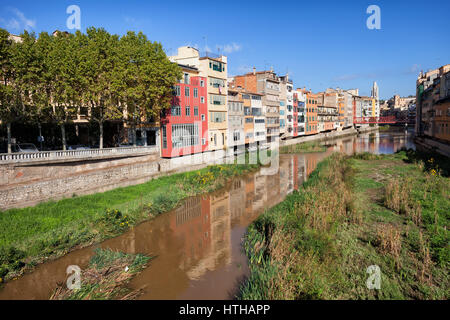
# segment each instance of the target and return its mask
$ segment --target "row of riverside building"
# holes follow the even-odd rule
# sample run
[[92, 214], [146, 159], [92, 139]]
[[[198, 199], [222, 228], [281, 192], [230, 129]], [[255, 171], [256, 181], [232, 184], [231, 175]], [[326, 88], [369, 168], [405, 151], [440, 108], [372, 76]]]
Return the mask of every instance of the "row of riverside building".
[[450, 63], [437, 69], [431, 70], [425, 73], [421, 72], [418, 77], [416, 84], [416, 136], [430, 138], [437, 142], [441, 142], [446, 145], [450, 145]]
[[171, 108], [165, 111], [161, 119], [161, 157], [169, 158], [209, 151], [224, 150], [230, 152], [241, 150], [245, 147], [250, 149], [267, 148], [270, 143], [280, 139], [288, 139], [354, 127], [354, 117], [379, 117], [380, 113], [378, 88], [375, 82], [370, 97], [359, 96], [358, 89], [327, 89], [323, 92], [314, 93], [304, 87], [295, 89], [293, 82], [288, 75], [278, 76], [273, 70], [267, 71], [254, 71], [243, 75], [228, 77], [227, 56], [208, 53], [201, 55], [197, 49], [187, 46], [178, 48], [177, 54], [168, 58], [183, 69], [183, 77], [174, 87], [174, 95]]

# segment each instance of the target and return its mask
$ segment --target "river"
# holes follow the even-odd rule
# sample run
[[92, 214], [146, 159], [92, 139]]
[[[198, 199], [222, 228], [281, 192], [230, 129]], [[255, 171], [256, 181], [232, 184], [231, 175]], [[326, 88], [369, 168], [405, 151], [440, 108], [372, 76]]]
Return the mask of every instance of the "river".
[[395, 152], [403, 147], [414, 148], [411, 133], [403, 130], [382, 131], [340, 138], [325, 143], [326, 152], [280, 155], [278, 173], [271, 175], [265, 175], [263, 170], [234, 179], [224, 188], [212, 193], [187, 199], [181, 206], [150, 221], [142, 223], [120, 236], [86, 248], [74, 251], [56, 260], [50, 261], [37, 266], [34, 271], [7, 283], [0, 290], [0, 299], [48, 299], [57, 285], [66, 281], [66, 270], [69, 265], [77, 265], [83, 268], [87, 266], [95, 248], [100, 247], [131, 253], [141, 253], [155, 256], [146, 269], [135, 277], [128, 286], [131, 290], [141, 289], [143, 293], [138, 299], [233, 299], [237, 292], [239, 285], [249, 272], [246, 256], [242, 249], [241, 244], [247, 228], [265, 209], [273, 206], [280, 202], [290, 193], [300, 188], [320, 161], [334, 152], [344, 152], [350, 154], [354, 152], [389, 153]]

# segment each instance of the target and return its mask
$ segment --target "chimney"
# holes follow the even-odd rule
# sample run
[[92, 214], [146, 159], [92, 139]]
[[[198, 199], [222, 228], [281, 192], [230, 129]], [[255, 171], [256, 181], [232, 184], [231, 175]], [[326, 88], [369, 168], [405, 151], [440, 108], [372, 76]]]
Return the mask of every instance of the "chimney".
[[257, 74], [256, 73], [256, 69], [257, 68], [253, 67], [253, 75]]

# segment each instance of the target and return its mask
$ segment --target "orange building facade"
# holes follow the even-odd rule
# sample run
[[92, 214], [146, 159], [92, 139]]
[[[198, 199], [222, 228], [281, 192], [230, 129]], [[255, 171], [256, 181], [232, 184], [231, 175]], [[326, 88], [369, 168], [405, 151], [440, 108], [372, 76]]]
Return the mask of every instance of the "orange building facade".
[[318, 98], [319, 98], [318, 94], [314, 94], [311, 92], [307, 92], [306, 97], [306, 116], [305, 123], [306, 121], [305, 130], [305, 135], [310, 135], [319, 133], [318, 126]]

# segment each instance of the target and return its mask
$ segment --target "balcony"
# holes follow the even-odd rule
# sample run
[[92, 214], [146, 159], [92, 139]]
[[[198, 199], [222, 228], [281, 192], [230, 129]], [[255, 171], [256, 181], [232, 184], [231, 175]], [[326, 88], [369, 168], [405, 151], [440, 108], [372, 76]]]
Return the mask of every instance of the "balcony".
[[262, 114], [261, 109], [259, 108], [251, 108], [251, 115], [256, 116], [261, 116]]

